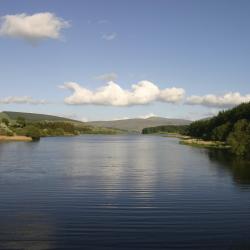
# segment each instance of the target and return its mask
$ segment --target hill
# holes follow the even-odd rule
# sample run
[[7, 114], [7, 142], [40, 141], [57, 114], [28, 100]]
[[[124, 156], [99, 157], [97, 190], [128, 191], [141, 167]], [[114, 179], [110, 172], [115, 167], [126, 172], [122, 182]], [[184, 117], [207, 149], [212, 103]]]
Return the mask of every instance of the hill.
[[10, 119], [8, 120], [13, 121], [17, 120], [18, 117], [22, 117], [28, 122], [38, 122], [43, 121], [60, 122], [72, 122], [83, 123], [81, 122], [76, 120], [70, 119], [63, 117], [54, 116], [50, 115], [39, 114], [33, 113], [18, 112], [8, 111], [4, 111], [0, 113], [0, 119], [5, 118]]
[[151, 118], [144, 119], [140, 118], [128, 119], [121, 120], [105, 121], [99, 121], [87, 122], [87, 124], [94, 126], [102, 127], [119, 129], [123, 130], [127, 130], [129, 132], [142, 132], [143, 128], [150, 127], [160, 126], [165, 125], [187, 125], [191, 123], [189, 120], [179, 119], [173, 119], [158, 117], [149, 117]]
[[37, 138], [41, 137], [52, 136], [73, 135], [84, 134], [120, 134], [126, 132], [120, 130], [111, 128], [97, 127], [87, 124], [83, 122], [62, 117], [41, 114], [18, 112], [13, 112], [5, 111], [0, 113], [0, 136], [23, 136], [36, 137], [30, 135], [35, 133]]

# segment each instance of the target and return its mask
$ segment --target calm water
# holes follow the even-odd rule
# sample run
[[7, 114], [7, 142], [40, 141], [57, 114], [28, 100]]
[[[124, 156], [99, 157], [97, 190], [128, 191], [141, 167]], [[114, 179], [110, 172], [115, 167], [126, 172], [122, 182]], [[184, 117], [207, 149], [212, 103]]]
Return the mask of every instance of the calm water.
[[149, 136], [84, 136], [67, 138], [46, 138], [36, 143], [0, 143], [0, 249], [168, 249], [250, 249], [250, 167], [247, 163], [228, 158], [225, 153], [179, 145], [177, 139]]

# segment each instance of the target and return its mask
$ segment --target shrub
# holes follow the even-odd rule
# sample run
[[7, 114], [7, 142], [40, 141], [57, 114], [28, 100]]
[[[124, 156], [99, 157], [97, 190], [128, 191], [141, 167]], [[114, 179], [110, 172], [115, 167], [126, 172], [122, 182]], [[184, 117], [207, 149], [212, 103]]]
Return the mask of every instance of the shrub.
[[9, 136], [13, 136], [13, 131], [6, 126], [6, 125], [2, 123], [1, 125], [0, 123], [0, 135]]
[[2, 118], [2, 123], [3, 123], [7, 126], [8, 126], [10, 122], [9, 121], [7, 118]]
[[41, 136], [40, 130], [36, 127], [32, 125], [30, 125], [25, 128], [26, 132], [26, 134], [25, 135], [32, 138], [34, 140], [39, 140]]

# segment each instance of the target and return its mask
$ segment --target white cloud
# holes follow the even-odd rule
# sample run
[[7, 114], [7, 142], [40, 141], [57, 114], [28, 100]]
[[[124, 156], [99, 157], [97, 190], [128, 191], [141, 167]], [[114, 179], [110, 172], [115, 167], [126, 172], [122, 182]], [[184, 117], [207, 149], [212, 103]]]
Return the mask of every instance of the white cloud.
[[0, 99], [0, 104], [31, 104], [35, 105], [40, 104], [46, 104], [48, 103], [44, 100], [36, 100], [31, 97], [25, 96], [17, 97], [11, 96], [9, 97], [5, 97], [7, 98]]
[[124, 117], [115, 117], [108, 120], [109, 121], [114, 121], [121, 120], [125, 120], [132, 119], [126, 116]]
[[212, 94], [201, 96], [191, 96], [187, 98], [186, 103], [190, 105], [200, 105], [208, 107], [223, 108], [230, 108], [244, 102], [249, 102], [250, 100], [250, 94], [248, 94], [244, 96], [237, 92], [230, 92], [221, 96], [217, 96]]
[[185, 94], [185, 90], [181, 88], [177, 88], [173, 87], [174, 88], [167, 88], [162, 90], [160, 94], [160, 98], [162, 101], [171, 102], [169, 103], [174, 103], [178, 102], [183, 98]]
[[0, 35], [9, 37], [14, 38], [18, 38], [23, 39], [32, 43], [35, 43], [42, 40], [47, 39], [59, 39], [61, 35], [60, 33], [62, 29], [70, 26], [68, 22], [58, 17], [54, 14], [49, 12], [42, 13], [37, 13], [32, 15], [28, 15], [24, 13], [20, 14], [3, 16], [0, 28]]
[[102, 39], [109, 41], [114, 40], [117, 36], [118, 35], [114, 32], [110, 32], [112, 33], [103, 33], [102, 35]]
[[136, 84], [132, 85], [131, 90], [126, 90], [120, 87], [119, 85], [112, 81], [110, 81], [104, 86], [94, 91], [81, 87], [78, 83], [72, 82], [65, 83], [62, 88], [70, 90], [74, 93], [70, 96], [65, 98], [65, 103], [78, 105], [83, 104], [109, 105], [114, 106], [126, 106], [147, 104], [151, 103], [155, 101], [159, 101], [171, 103], [176, 103], [182, 100], [185, 93], [184, 89], [180, 88], [169, 88], [161, 90], [160, 88], [153, 83], [149, 81], [141, 81]]
[[153, 113], [148, 113], [150, 114], [143, 115], [138, 117], [138, 118], [147, 119], [152, 117], [156, 117], [157, 116]]
[[103, 74], [95, 77], [96, 80], [101, 80], [107, 82], [112, 81], [116, 81], [118, 76], [117, 75], [116, 73], [112, 72], [111, 73]]

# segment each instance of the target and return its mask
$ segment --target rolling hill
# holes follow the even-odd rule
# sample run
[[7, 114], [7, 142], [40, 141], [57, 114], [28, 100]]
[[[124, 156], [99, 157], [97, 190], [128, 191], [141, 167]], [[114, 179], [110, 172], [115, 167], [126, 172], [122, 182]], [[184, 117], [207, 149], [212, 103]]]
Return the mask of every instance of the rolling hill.
[[118, 130], [123, 133], [127, 131], [131, 133], [141, 133], [143, 128], [150, 127], [166, 125], [187, 125], [191, 123], [189, 120], [179, 119], [174, 119], [158, 117], [152, 117], [145, 119], [141, 118], [127, 119], [120, 120], [104, 121], [97, 121], [83, 122], [63, 117], [41, 114], [32, 113], [18, 112], [8, 111], [0, 112], [0, 119], [5, 118], [9, 119], [9, 120], [14, 122], [18, 117], [24, 117], [27, 122], [39, 122], [43, 121], [60, 122], [69, 122], [81, 125], [100, 128], [106, 128]]
[[26, 121], [31, 122], [49, 121], [54, 122], [62, 122], [64, 121], [78, 123], [82, 123], [82, 122], [75, 120], [70, 119], [63, 117], [54, 116], [50, 115], [39, 114], [33, 113], [18, 112], [8, 111], [4, 111], [0, 113], [0, 119], [5, 118], [9, 119], [10, 121], [14, 121], [19, 117], [24, 117]]
[[[27, 126], [36, 126], [40, 131], [43, 136], [58, 136], [68, 134], [75, 134], [73, 133], [80, 134], [120, 134], [127, 133], [127, 131], [120, 130], [115, 128], [107, 128], [98, 126], [93, 126], [84, 122], [63, 117], [41, 114], [32, 113], [3, 111], [4, 112], [0, 112], [0, 128], [3, 130], [2, 125], [5, 131], [7, 125], [1, 122], [3, 118], [9, 119], [10, 123], [8, 126], [8, 130], [13, 130], [11, 134], [16, 134], [18, 131], [17, 130], [15, 125], [18, 117], [24, 118]], [[43, 129], [51, 131], [45, 133], [46, 135], [43, 134]], [[25, 131], [19, 132], [25, 134]], [[25, 127], [21, 129], [25, 130]], [[60, 132], [57, 130], [60, 129]], [[63, 133], [62, 128], [64, 131]], [[0, 133], [1, 136], [1, 130]]]
[[124, 130], [126, 130], [130, 132], [142, 132], [142, 129], [147, 127], [151, 127], [165, 125], [187, 125], [191, 123], [191, 121], [182, 119], [174, 119], [158, 117], [149, 117], [151, 118], [144, 119], [140, 118], [128, 119], [121, 120], [105, 121], [97, 121], [87, 122], [87, 124], [94, 126], [110, 128], [114, 128]]

